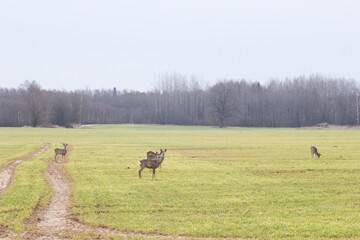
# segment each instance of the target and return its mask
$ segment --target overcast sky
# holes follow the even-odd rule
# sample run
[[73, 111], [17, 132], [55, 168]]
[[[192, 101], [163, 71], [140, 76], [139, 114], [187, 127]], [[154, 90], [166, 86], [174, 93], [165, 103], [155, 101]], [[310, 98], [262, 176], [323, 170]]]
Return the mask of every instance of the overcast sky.
[[211, 83], [221, 79], [244, 79], [265, 83], [274, 78], [281, 79], [302, 75], [319, 74], [330, 77], [342, 77], [360, 80], [360, 1], [356, 0], [224, 0], [130, 0], [126, 1], [116, 0], [0, 0], [0, 87], [7, 88], [17, 87], [26, 80], [35, 80], [45, 89], [61, 89], [65, 90], [84, 89], [121, 89], [146, 91], [151, 90], [153, 84], [161, 74], [174, 72], [189, 75], [195, 75], [199, 80]]

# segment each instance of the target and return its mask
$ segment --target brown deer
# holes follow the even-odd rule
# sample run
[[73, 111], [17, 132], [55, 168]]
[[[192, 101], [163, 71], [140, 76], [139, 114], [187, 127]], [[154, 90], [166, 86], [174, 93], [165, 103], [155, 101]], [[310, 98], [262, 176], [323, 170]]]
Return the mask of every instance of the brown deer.
[[[147, 154], [147, 160], [156, 160], [157, 158], [157, 152], [155, 153], [152, 151], [148, 151]], [[161, 167], [161, 163], [162, 163], [164, 159], [165, 153], [167, 150], [166, 148], [163, 152], [162, 148], [160, 151], [161, 158], [160, 163], [160, 169]]]
[[140, 161], [139, 160], [139, 164], [141, 168], [139, 171], [139, 178], [142, 178], [141, 173], [145, 167], [148, 168], [152, 168], [153, 170], [153, 174], [152, 178], [156, 177], [155, 176], [155, 169], [159, 167], [161, 163], [161, 154], [158, 154], [156, 151], [156, 160], [150, 159], [144, 159]]
[[314, 153], [319, 159], [321, 155], [320, 152], [319, 154], [316, 147], [314, 146], [312, 146], [310, 147], [312, 158], [314, 157]]
[[63, 142], [64, 149], [57, 148], [53, 151], [55, 151], [55, 159], [53, 160], [57, 161], [56, 160], [57, 155], [61, 155], [62, 157], [62, 161], [63, 159], [63, 158], [66, 154], [67, 152], [67, 148], [68, 144], [64, 143]]

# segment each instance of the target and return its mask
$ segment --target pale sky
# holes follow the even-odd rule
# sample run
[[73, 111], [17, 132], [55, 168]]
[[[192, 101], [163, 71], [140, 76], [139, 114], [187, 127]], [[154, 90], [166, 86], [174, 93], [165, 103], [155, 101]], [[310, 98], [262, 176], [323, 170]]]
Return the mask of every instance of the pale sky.
[[45, 89], [73, 90], [78, 89], [123, 89], [144, 91], [151, 90], [153, 84], [162, 73], [176, 73], [196, 76], [199, 80], [213, 83], [222, 79], [243, 79], [265, 83], [270, 79], [281, 79], [303, 75], [320, 74], [327, 77], [344, 77], [360, 81], [360, 1], [355, 0], [179, 0], [44, 0], [0, 0], [0, 88], [16, 88], [26, 80], [35, 80]]

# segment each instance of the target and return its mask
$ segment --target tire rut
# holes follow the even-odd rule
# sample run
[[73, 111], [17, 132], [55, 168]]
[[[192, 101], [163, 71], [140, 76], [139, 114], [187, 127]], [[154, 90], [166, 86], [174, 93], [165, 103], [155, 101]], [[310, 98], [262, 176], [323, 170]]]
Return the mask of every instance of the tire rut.
[[33, 158], [44, 152], [50, 147], [50, 143], [45, 143], [43, 147], [39, 150], [38, 151], [23, 158], [19, 160], [14, 161], [11, 163], [6, 167], [1, 170], [0, 175], [0, 196], [3, 194], [10, 184], [14, 174], [16, 167], [24, 162]]
[[[48, 183], [54, 191], [50, 202], [46, 209], [39, 209], [34, 214], [35, 218], [38, 219], [36, 226], [37, 230], [36, 234], [29, 237], [29, 239], [67, 239], [66, 235], [70, 234], [72, 235], [81, 232], [91, 233], [96, 232], [91, 228], [86, 226], [75, 221], [70, 218], [69, 214], [71, 206], [70, 202], [71, 198], [70, 187], [70, 183], [65, 173], [64, 166], [64, 162], [50, 161], [45, 178], [48, 179]], [[66, 158], [70, 158], [67, 155]]]
[[67, 180], [63, 178], [58, 168], [57, 163], [51, 162], [48, 168], [48, 172], [50, 179], [50, 185], [53, 189], [53, 195], [50, 203], [48, 207], [43, 214], [41, 221], [37, 225], [38, 229], [42, 232], [51, 232], [49, 233], [65, 231], [68, 228], [67, 213], [70, 206], [70, 195], [69, 184], [66, 182]]

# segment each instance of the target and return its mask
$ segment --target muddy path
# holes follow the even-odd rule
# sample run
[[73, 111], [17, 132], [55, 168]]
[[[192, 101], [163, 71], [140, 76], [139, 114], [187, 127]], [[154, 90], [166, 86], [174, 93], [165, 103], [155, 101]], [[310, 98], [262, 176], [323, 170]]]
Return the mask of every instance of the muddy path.
[[38, 151], [23, 158], [18, 160], [16, 160], [11, 163], [0, 171], [0, 197], [10, 184], [14, 174], [16, 167], [26, 161], [35, 157], [44, 152], [50, 147], [50, 143], [45, 143], [43, 147], [39, 150]]
[[92, 232], [92, 229], [89, 228], [70, 219], [69, 215], [70, 209], [70, 201], [71, 197], [70, 188], [70, 183], [64, 172], [63, 163], [59, 163], [53, 161], [49, 164], [46, 178], [49, 179], [49, 184], [53, 189], [53, 195], [50, 203], [46, 209], [41, 209], [34, 213], [36, 219], [38, 220], [37, 225], [37, 230], [36, 239], [63, 239], [58, 236], [64, 235], [65, 239], [66, 234], [71, 233], [71, 235], [76, 234], [76, 232]]
[[48, 207], [43, 214], [37, 226], [40, 231], [49, 233], [60, 232], [65, 230], [68, 228], [67, 213], [70, 206], [70, 193], [69, 184], [60, 172], [59, 166], [60, 165], [54, 162], [51, 162], [48, 168], [48, 172], [50, 180], [50, 185], [53, 189], [53, 195], [50, 203]]

